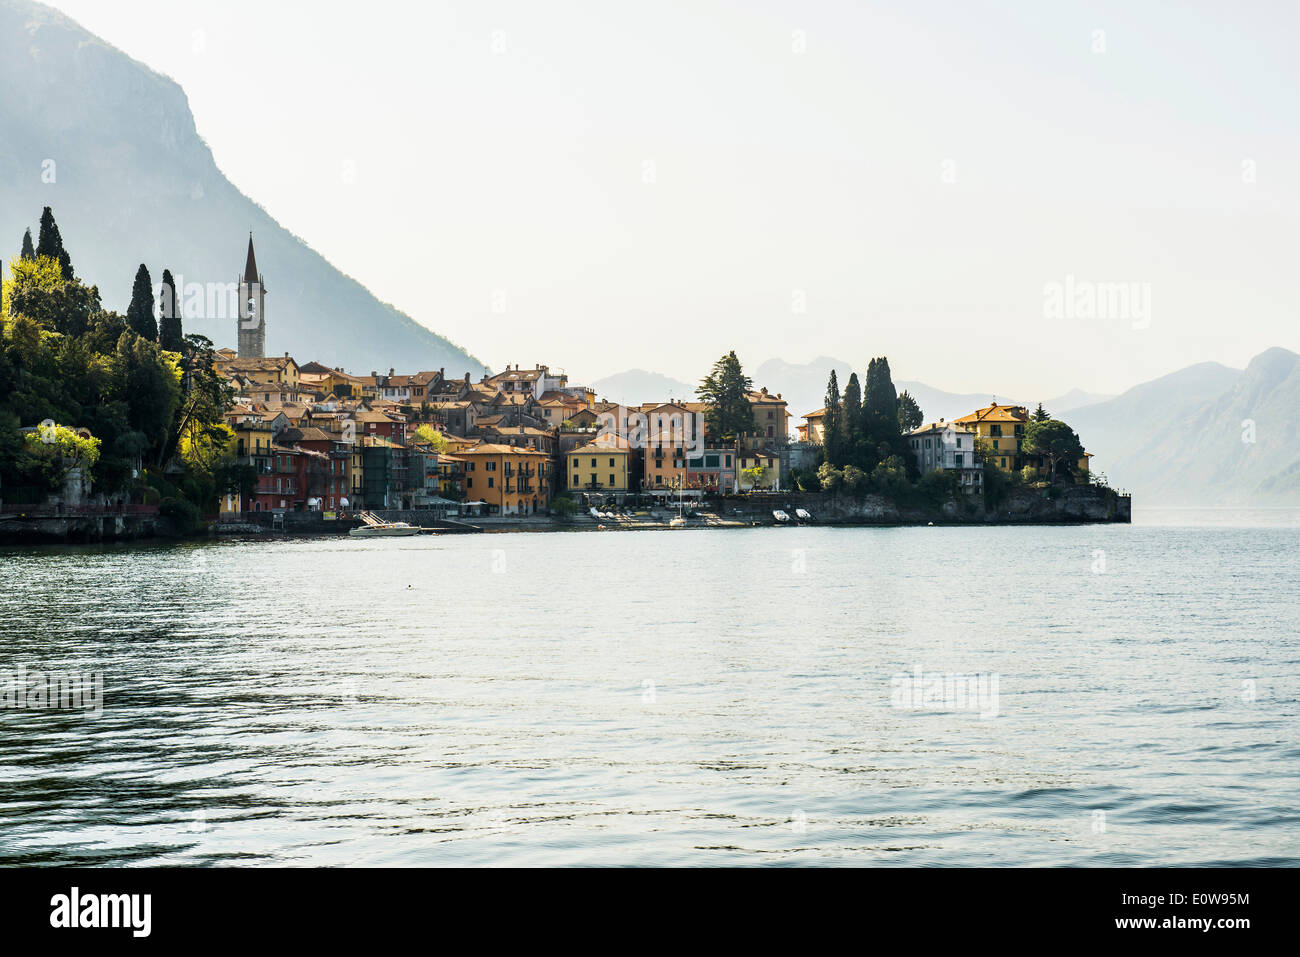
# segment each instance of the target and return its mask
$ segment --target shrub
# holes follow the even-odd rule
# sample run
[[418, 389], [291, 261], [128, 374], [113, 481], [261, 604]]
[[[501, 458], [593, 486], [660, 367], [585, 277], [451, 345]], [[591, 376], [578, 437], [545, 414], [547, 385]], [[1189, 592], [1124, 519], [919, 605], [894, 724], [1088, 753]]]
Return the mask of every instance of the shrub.
[[171, 520], [177, 532], [182, 535], [191, 534], [199, 530], [202, 526], [202, 518], [199, 508], [185, 499], [174, 497], [162, 498], [159, 508], [159, 514]]

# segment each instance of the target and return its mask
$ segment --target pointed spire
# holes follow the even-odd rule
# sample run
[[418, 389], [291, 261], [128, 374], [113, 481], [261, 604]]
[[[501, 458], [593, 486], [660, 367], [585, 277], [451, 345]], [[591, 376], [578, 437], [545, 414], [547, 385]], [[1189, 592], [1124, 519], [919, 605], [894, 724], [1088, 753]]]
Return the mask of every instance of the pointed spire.
[[250, 231], [249, 241], [246, 265], [244, 276], [244, 281], [248, 283], [255, 283], [259, 281], [259, 275], [257, 269], [253, 245], [252, 232]]

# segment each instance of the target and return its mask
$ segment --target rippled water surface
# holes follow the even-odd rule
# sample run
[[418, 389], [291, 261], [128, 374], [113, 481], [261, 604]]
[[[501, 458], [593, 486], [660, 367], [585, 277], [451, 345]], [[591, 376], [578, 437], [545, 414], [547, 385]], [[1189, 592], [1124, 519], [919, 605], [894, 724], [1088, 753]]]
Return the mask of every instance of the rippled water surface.
[[[790, 529], [481, 535], [371, 541], [340, 539], [0, 551], [0, 669], [103, 671], [102, 713], [32, 707], [0, 709], [0, 863], [349, 865], [614, 864], [1124, 865], [1300, 863], [1300, 585], [1300, 530], [1291, 523], [1140, 524], [1129, 527]], [[900, 699], [901, 679], [921, 674], [996, 676], [997, 701]]]

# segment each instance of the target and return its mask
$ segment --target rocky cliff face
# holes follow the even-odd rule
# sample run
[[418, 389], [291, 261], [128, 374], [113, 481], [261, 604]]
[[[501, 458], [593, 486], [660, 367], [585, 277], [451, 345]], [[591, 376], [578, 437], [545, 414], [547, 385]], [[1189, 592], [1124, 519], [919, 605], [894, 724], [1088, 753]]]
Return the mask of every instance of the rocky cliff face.
[[[0, 0], [0, 256], [6, 260], [17, 254], [24, 228], [35, 228], [43, 206], [52, 206], [78, 275], [100, 288], [106, 307], [125, 311], [138, 263], [147, 263], [156, 282], [166, 267], [185, 282], [226, 283], [235, 280], [243, 266], [249, 228], [256, 233], [258, 263], [267, 276], [268, 354], [290, 351], [301, 361], [316, 359], [357, 370], [398, 366], [409, 370], [447, 367], [448, 373], [484, 372], [483, 363], [371, 294], [291, 234], [224, 177], [197, 131], [184, 91], [176, 84], [92, 35], [64, 15], [29, 0]], [[186, 331], [206, 335], [219, 345], [235, 346], [235, 319], [212, 315], [186, 319]]]

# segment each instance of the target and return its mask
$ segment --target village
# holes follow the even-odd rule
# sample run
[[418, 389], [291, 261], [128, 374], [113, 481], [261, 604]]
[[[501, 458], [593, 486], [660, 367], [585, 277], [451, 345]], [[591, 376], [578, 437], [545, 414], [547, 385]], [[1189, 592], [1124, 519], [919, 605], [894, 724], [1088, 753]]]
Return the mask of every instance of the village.
[[[240, 320], [239, 349], [217, 349], [213, 365], [232, 387], [236, 402], [224, 417], [233, 434], [235, 460], [256, 474], [251, 486], [221, 497], [219, 519], [230, 523], [265, 514], [317, 512], [325, 521], [380, 510], [427, 510], [431, 518], [491, 518], [583, 514], [659, 506], [698, 507], [724, 496], [800, 491], [797, 475], [814, 475], [825, 458], [827, 409], [794, 415], [782, 395], [765, 385], [745, 390], [748, 415], [744, 426], [719, 437], [708, 425], [708, 403], [685, 396], [648, 397], [635, 406], [612, 402], [548, 364], [511, 365], [496, 374], [449, 374], [447, 369], [358, 373], [286, 355], [264, 357], [265, 312], [254, 307], [253, 322]], [[920, 424], [904, 435], [918, 475], [937, 470], [950, 472], [959, 491], [974, 495], [983, 491], [985, 462], [1009, 473], [1027, 467], [1019, 445], [1032, 414], [1023, 406], [990, 404], [954, 421]], [[243, 280], [250, 296], [264, 295], [251, 241]], [[1089, 455], [1078, 460], [1078, 474], [1087, 480]]]

